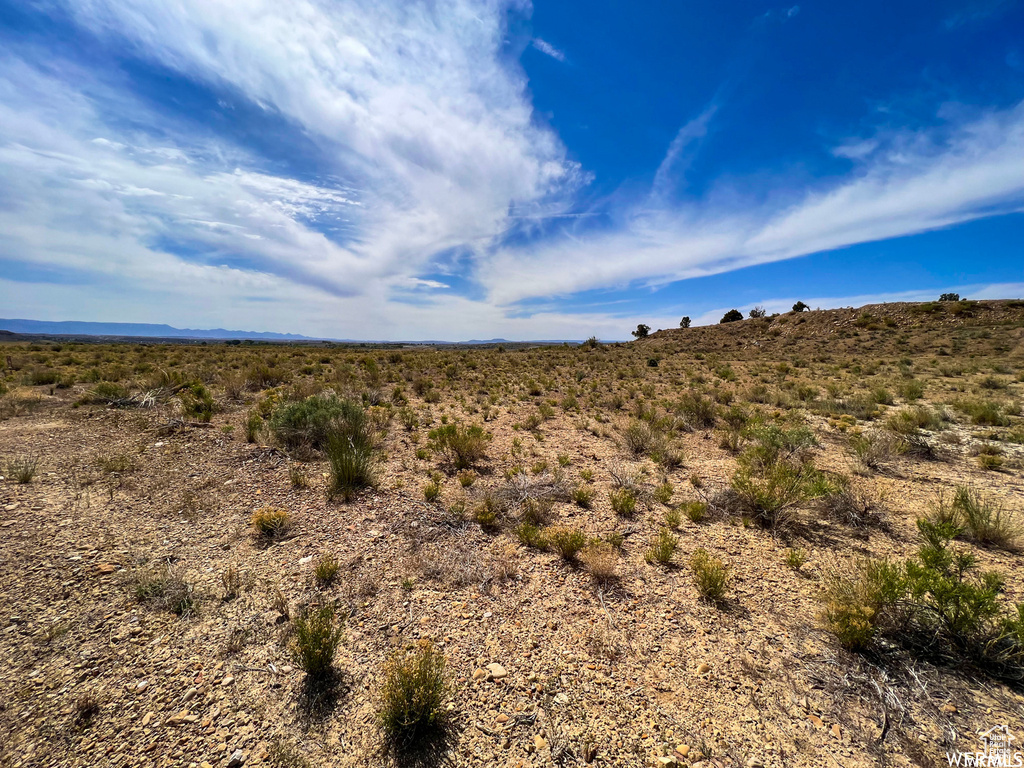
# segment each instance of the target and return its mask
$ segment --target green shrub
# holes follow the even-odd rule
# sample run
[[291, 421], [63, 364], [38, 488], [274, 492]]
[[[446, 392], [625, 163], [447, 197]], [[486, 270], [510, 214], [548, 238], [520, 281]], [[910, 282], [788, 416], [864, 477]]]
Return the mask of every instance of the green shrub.
[[442, 489], [441, 483], [434, 479], [425, 485], [423, 491], [425, 500], [428, 502], [433, 502], [439, 499], [441, 495]]
[[760, 525], [767, 528], [786, 527], [792, 520], [792, 509], [806, 498], [805, 489], [805, 478], [801, 470], [786, 462], [780, 462], [771, 466], [760, 474], [755, 474], [751, 469], [743, 467], [735, 473], [732, 479], [732, 488], [735, 493], [741, 512], [749, 516]]
[[955, 529], [958, 537], [986, 546], [992, 546], [1012, 551], [1019, 549], [1021, 541], [1021, 529], [1019, 520], [1010, 511], [986, 498], [983, 494], [966, 486], [957, 486], [951, 502], [947, 504], [946, 499], [940, 496], [929, 519], [937, 525], [945, 525]]
[[395, 653], [385, 666], [377, 720], [382, 732], [386, 749], [398, 765], [433, 765], [450, 745], [453, 729], [452, 716], [445, 703], [451, 692], [444, 655], [427, 640], [422, 640], [412, 649]]
[[520, 542], [527, 547], [543, 550], [548, 548], [548, 542], [541, 529], [537, 525], [523, 520], [515, 530], [516, 535]]
[[314, 575], [317, 582], [323, 586], [328, 586], [334, 581], [340, 569], [340, 563], [334, 555], [330, 553], [325, 553], [318, 560], [314, 568]]
[[337, 622], [334, 610], [330, 605], [309, 610], [293, 619], [294, 639], [292, 652], [296, 662], [306, 674], [308, 685], [321, 686], [332, 680], [334, 675], [333, 662], [337, 650], [344, 641], [344, 620]]
[[245, 422], [245, 435], [247, 443], [256, 443], [263, 428], [264, 422], [261, 416], [256, 412], [250, 413]]
[[698, 548], [690, 558], [690, 566], [694, 576], [695, 583], [702, 597], [712, 602], [720, 602], [723, 598], [729, 581], [729, 568], [721, 559], [711, 556], [704, 548]]
[[142, 568], [131, 574], [130, 582], [135, 598], [140, 602], [150, 603], [183, 617], [196, 613], [197, 604], [192, 584], [186, 581], [180, 569], [172, 567], [165, 562], [157, 566]]
[[281, 404], [272, 414], [269, 425], [271, 432], [280, 443], [289, 449], [304, 448], [326, 451], [332, 436], [338, 434], [350, 436], [354, 441], [364, 444], [371, 442], [370, 429], [363, 406], [353, 401], [340, 399], [333, 395], [313, 395], [301, 401]]
[[645, 554], [645, 560], [649, 563], [655, 563], [668, 564], [671, 562], [678, 544], [678, 537], [674, 536], [667, 528], [662, 528], [656, 537], [651, 540], [649, 548]]
[[7, 475], [15, 480], [18, 484], [27, 484], [31, 482], [38, 468], [39, 462], [38, 457], [25, 456], [9, 459], [6, 466]]
[[708, 509], [707, 502], [696, 500], [687, 502], [682, 507], [684, 513], [691, 522], [697, 523], [701, 522], [706, 518]]
[[690, 428], [694, 429], [707, 428], [713, 427], [717, 419], [715, 404], [710, 398], [691, 390], [682, 394], [675, 410]]
[[206, 423], [211, 421], [215, 406], [212, 396], [206, 387], [202, 383], [194, 382], [179, 391], [178, 395], [182, 403], [183, 409], [185, 414], [194, 418], [201, 422]]
[[674, 488], [671, 482], [666, 480], [655, 488], [653, 494], [654, 498], [657, 502], [667, 506], [670, 504], [674, 493]]
[[981, 426], [993, 426], [1000, 427], [1005, 426], [1010, 422], [1003, 414], [999, 405], [995, 402], [982, 400], [966, 400], [960, 399], [953, 404], [956, 408], [969, 416], [973, 424]]
[[350, 501], [360, 489], [373, 486], [376, 482], [374, 449], [370, 443], [361, 439], [359, 435], [347, 434], [340, 431], [331, 434], [327, 442], [326, 451], [331, 472], [329, 492], [330, 497], [340, 496], [346, 501]]
[[632, 516], [636, 510], [637, 500], [635, 495], [629, 488], [614, 488], [609, 494], [611, 505], [615, 513], [627, 517]]
[[470, 425], [466, 426], [452, 423], [443, 425], [430, 431], [428, 435], [430, 449], [444, 457], [445, 461], [459, 470], [469, 469], [486, 457], [486, 447], [492, 436], [479, 425]]
[[255, 510], [251, 518], [251, 524], [258, 536], [266, 538], [276, 538], [284, 535], [291, 527], [291, 516], [286, 510], [269, 506]]
[[570, 498], [576, 505], [584, 509], [589, 509], [593, 502], [594, 493], [593, 489], [588, 486], [581, 484], [576, 484], [570, 491]]
[[558, 526], [544, 529], [544, 538], [550, 547], [558, 553], [563, 559], [570, 560], [574, 559], [579, 551], [585, 547], [587, 542], [585, 534], [581, 529]]
[[623, 430], [622, 436], [623, 440], [623, 446], [628, 453], [635, 457], [646, 455], [656, 448], [659, 443], [659, 437], [648, 423], [644, 421], [634, 420]]
[[806, 563], [806, 554], [801, 548], [791, 548], [788, 549], [784, 559], [785, 564], [794, 570], [798, 570]]
[[26, 376], [26, 383], [33, 386], [47, 386], [57, 384], [59, 377], [58, 372], [52, 369], [44, 368], [35, 368]]
[[922, 518], [917, 525], [924, 542], [915, 556], [902, 565], [884, 560], [864, 560], [827, 578], [822, 621], [844, 646], [853, 650], [873, 649], [881, 636], [890, 643], [901, 645], [920, 657], [956, 665], [975, 664], [1004, 679], [1020, 681], [1024, 675], [1024, 606], [1019, 605], [1007, 612], [998, 602], [1004, 583], [999, 573], [979, 571], [976, 558], [969, 552], [950, 548], [949, 543], [960, 531], [952, 522]]
[[899, 622], [894, 614], [896, 603], [907, 590], [905, 572], [901, 564], [879, 559], [866, 559], [854, 563], [852, 567], [831, 572], [827, 575], [822, 599], [824, 606], [820, 617], [826, 629], [836, 636], [841, 645], [849, 650], [862, 651], [871, 648], [880, 627], [894, 628]]
[[738, 459], [741, 467], [756, 473], [761, 473], [780, 463], [793, 461], [802, 462], [806, 452], [817, 443], [813, 434], [807, 427], [796, 427], [784, 429], [776, 425], [753, 424], [744, 430], [744, 435], [751, 442]]

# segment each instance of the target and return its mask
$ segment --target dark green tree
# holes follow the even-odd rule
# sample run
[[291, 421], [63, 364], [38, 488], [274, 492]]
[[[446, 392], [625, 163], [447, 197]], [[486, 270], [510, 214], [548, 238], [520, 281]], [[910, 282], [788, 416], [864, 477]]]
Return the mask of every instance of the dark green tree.
[[685, 316], [680, 320], [679, 327], [682, 328], [689, 328], [691, 324], [691, 319], [689, 316]]
[[792, 310], [794, 312], [801, 312], [811, 309], [808, 305], [802, 301], [798, 301], [793, 305]]
[[735, 309], [731, 309], [726, 313], [720, 321], [720, 324], [734, 322], [739, 321], [743, 319], [742, 313]]
[[641, 339], [647, 337], [650, 331], [650, 326], [645, 324], [638, 324], [637, 329], [631, 332], [633, 336], [637, 339]]

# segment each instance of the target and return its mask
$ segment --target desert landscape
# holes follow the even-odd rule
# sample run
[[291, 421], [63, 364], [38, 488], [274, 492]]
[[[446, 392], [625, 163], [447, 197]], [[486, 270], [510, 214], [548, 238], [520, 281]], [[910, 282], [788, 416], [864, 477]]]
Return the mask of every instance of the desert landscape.
[[792, 766], [947, 765], [947, 753], [977, 751], [979, 731], [1024, 725], [1024, 536], [1024, 301], [948, 301], [785, 313], [696, 328], [657, 331], [629, 343], [445, 345], [116, 341], [7, 336], [0, 346], [0, 682], [0, 764], [4, 766], [260, 766], [453, 765]]

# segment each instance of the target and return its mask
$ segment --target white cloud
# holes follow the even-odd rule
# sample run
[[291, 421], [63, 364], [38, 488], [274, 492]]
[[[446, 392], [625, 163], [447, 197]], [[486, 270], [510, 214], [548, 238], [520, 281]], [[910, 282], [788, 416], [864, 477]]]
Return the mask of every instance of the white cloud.
[[687, 151], [705, 137], [708, 131], [708, 127], [718, 108], [717, 104], [711, 104], [699, 115], [682, 126], [673, 140], [656, 172], [652, 187], [652, 196], [657, 199], [662, 199], [671, 193], [680, 176], [684, 175], [693, 155], [693, 151]]
[[[317, 178], [296, 179], [228, 140], [187, 132], [135, 100], [117, 72], [89, 72], [24, 46], [0, 54], [0, 259], [24, 269], [58, 271], [67, 284], [8, 280], [0, 285], [7, 312], [48, 319], [132, 320], [369, 338], [569, 337], [622, 338], [638, 322], [656, 321], [622, 312], [515, 312], [514, 302], [638, 282], [650, 285], [948, 225], [1024, 206], [1024, 107], [957, 122], [942, 134], [878, 135], [835, 148], [856, 164], [852, 175], [794, 198], [784, 186], [765, 204], [737, 187], [719, 187], [703, 203], [671, 204], [667, 195], [715, 111], [713, 107], [680, 130], [659, 167], [651, 199], [613, 212], [615, 224], [597, 232], [573, 196], [590, 176], [569, 160], [557, 135], [534, 119], [524, 73], [507, 58], [505, 20], [509, 8], [526, 12], [525, 0], [458, 0], [442, 5], [421, 2], [221, 0], [81, 0], [67, 5], [71, 15], [114, 47], [125, 47], [210, 87], [222, 105], [256, 103], [323, 154]], [[446, 293], [461, 282], [429, 279], [440, 272], [478, 281], [487, 295], [476, 301]], [[567, 235], [540, 234], [540, 222], [565, 217]], [[504, 234], [533, 227], [525, 245], [500, 245]], [[534, 47], [561, 61], [564, 54], [538, 37]]]
[[1024, 206], [1024, 104], [946, 128], [947, 139], [925, 133], [895, 134], [876, 137], [886, 146], [876, 147], [855, 173], [829, 187], [808, 192], [792, 203], [783, 187], [778, 196], [789, 203], [753, 203], [739, 189], [718, 189], [703, 202], [662, 209], [635, 208], [617, 229], [582, 235], [578, 233], [523, 248], [503, 248], [480, 262], [479, 277], [496, 303], [509, 304], [529, 298], [564, 295], [595, 288], [621, 286], [635, 282], [654, 285], [879, 240], [924, 232], [991, 215], [1021, 210]]
[[536, 49], [560, 62], [563, 62], [567, 59], [565, 53], [546, 41], [538, 37], [534, 37], [531, 41], [532, 46]]

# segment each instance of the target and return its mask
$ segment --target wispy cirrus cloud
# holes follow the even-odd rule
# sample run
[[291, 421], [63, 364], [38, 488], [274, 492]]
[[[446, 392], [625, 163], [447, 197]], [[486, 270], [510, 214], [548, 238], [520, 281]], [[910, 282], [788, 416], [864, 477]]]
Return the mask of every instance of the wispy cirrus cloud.
[[525, 248], [503, 248], [481, 261], [479, 277], [496, 303], [511, 304], [540, 296], [563, 296], [594, 288], [638, 284], [656, 285], [878, 240], [916, 234], [979, 218], [1024, 210], [1024, 103], [1006, 110], [995, 110], [928, 132], [884, 132], [870, 139], [872, 152], [845, 154], [859, 162], [847, 177], [822, 183], [807, 193], [794, 192], [778, 181], [780, 203], [757, 201], [739, 185], [721, 186], [703, 201], [654, 208], [647, 199], [622, 216], [619, 226], [583, 234], [576, 232]]
[[535, 49], [560, 62], [563, 62], [567, 59], [565, 53], [557, 48], [553, 45], [539, 37], [535, 37], [531, 40], [531, 44]]
[[[593, 176], [570, 158], [557, 133], [534, 113], [526, 76], [509, 54], [508, 14], [530, 12], [523, 0], [456, 0], [450, 3], [301, 0], [287, 4], [258, 0], [52, 0], [82, 33], [99, 42], [112, 59], [101, 65], [27, 41], [0, 53], [0, 259], [5, 303], [27, 316], [168, 322], [373, 338], [622, 337], [621, 329], [642, 320], [634, 306], [587, 307], [571, 313], [548, 298], [627, 285], [652, 286], [874, 240], [917, 233], [1024, 207], [1024, 107], [939, 117], [933, 130], [882, 132], [837, 143], [832, 155], [850, 162], [850, 171], [795, 188], [784, 172], [718, 182], [701, 200], [676, 200], [693, 154], [715, 118], [718, 101], [681, 128], [666, 150], [649, 194], [617, 197], [601, 211], [588, 208], [579, 194]], [[123, 62], [140, 63], [184, 92], [198, 92], [221, 110], [203, 123], [178, 103], [176, 92], [142, 94]], [[314, 160], [289, 163], [266, 136], [302, 143]], [[517, 40], [561, 62], [566, 55], [542, 38]]]

